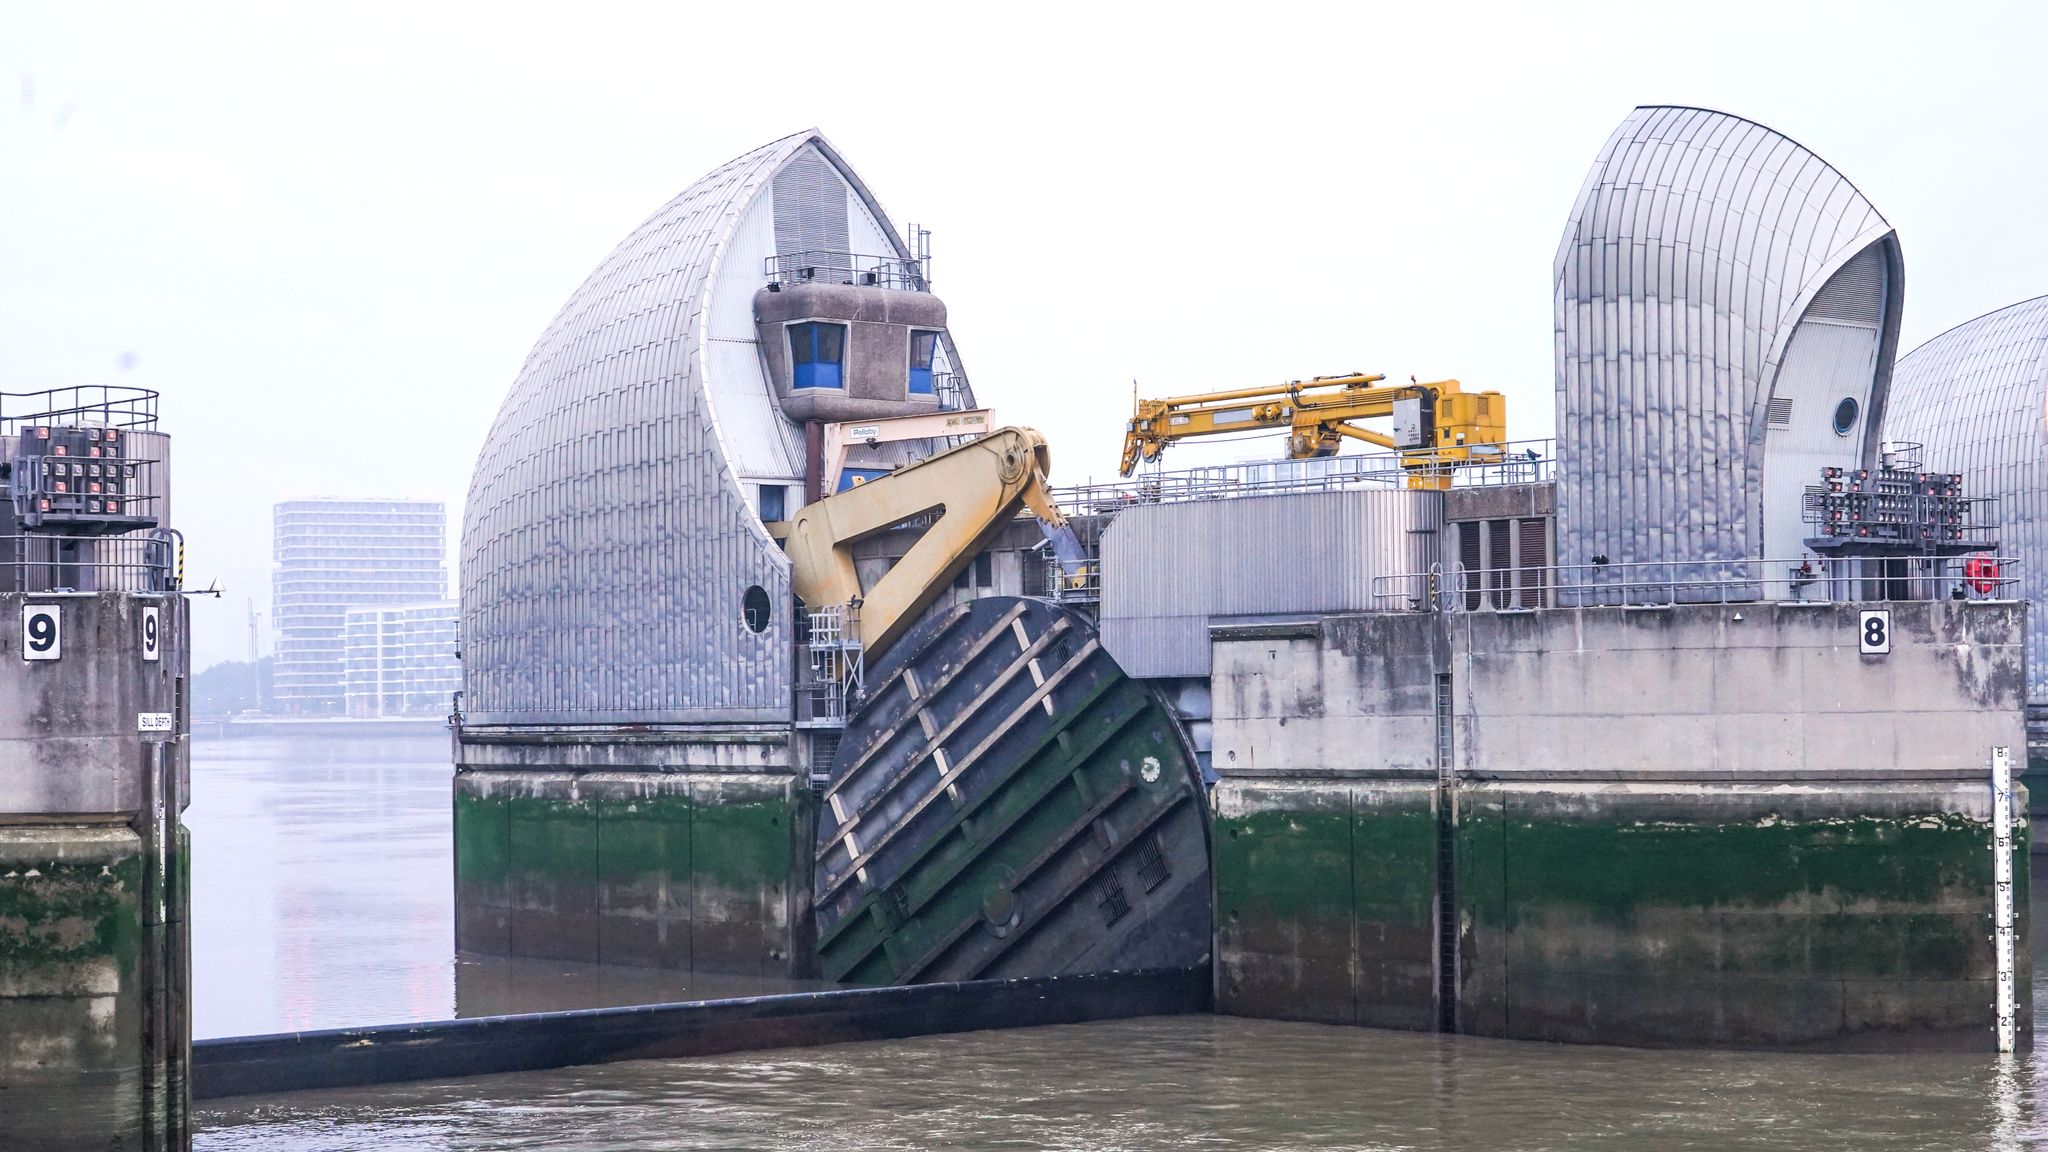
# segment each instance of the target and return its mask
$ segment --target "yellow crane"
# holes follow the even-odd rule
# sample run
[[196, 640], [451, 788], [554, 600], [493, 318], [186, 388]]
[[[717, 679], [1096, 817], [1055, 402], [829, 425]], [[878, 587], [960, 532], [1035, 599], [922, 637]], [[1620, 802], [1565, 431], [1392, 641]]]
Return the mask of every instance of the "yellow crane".
[[[1398, 451], [1411, 488], [1448, 488], [1455, 467], [1501, 461], [1505, 439], [1505, 398], [1498, 391], [1464, 392], [1456, 379], [1382, 386], [1383, 374], [1349, 374], [1289, 382], [1285, 385], [1137, 401], [1134, 415], [1128, 425], [1119, 473], [1129, 477], [1141, 461], [1155, 460], [1170, 443], [1189, 438], [1264, 430], [1288, 430], [1287, 450], [1290, 460], [1335, 456], [1346, 437]], [[1391, 435], [1357, 427], [1355, 421], [1391, 417]]]
[[[1054, 502], [1046, 480], [1051, 453], [1041, 434], [1029, 428], [1007, 427], [807, 505], [787, 522], [768, 526], [783, 542], [790, 561], [793, 591], [807, 606], [818, 607], [859, 602], [858, 635], [868, 656], [878, 655], [905, 632], [969, 562], [1022, 510], [1034, 515], [1070, 578], [1080, 579], [1088, 563], [1067, 521]], [[854, 544], [928, 513], [936, 517], [900, 560], [878, 579], [863, 588], [853, 556]]]

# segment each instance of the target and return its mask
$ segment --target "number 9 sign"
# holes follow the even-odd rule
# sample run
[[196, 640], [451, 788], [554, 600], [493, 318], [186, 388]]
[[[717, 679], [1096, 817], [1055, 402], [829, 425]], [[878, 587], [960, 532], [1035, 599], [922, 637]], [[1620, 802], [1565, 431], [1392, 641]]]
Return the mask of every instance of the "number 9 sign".
[[61, 607], [55, 604], [31, 604], [23, 604], [23, 659], [30, 661], [55, 661], [61, 658]]

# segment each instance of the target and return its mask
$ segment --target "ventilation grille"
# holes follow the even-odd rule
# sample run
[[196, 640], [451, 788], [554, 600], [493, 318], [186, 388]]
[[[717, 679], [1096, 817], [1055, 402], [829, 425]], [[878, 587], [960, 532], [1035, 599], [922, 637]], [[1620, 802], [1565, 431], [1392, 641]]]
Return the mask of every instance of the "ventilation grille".
[[1112, 870], [1104, 874], [1097, 884], [1097, 906], [1104, 919], [1105, 926], [1113, 926], [1128, 914], [1132, 906], [1120, 880]]
[[1518, 606], [1526, 608], [1546, 607], [1545, 591], [1548, 557], [1548, 519], [1540, 518], [1521, 518], [1518, 527]]
[[1767, 423], [1770, 428], [1788, 428], [1791, 423], [1793, 400], [1788, 397], [1770, 399], [1767, 409]]
[[1806, 313], [1807, 318], [1877, 327], [1882, 321], [1885, 290], [1885, 269], [1881, 244], [1873, 244], [1854, 257], [1831, 277], [1815, 296]]
[[1159, 887], [1171, 874], [1171, 866], [1165, 853], [1160, 835], [1155, 830], [1140, 844], [1136, 854], [1136, 874], [1145, 892], [1150, 893]]
[[808, 146], [795, 154], [775, 175], [772, 182], [775, 241], [777, 253], [824, 252], [849, 252], [849, 236], [847, 188], [817, 149]]
[[1468, 590], [1465, 595], [1465, 609], [1476, 610], [1480, 603], [1480, 583], [1482, 568], [1482, 552], [1480, 535], [1483, 526], [1482, 522], [1475, 521], [1458, 525], [1459, 561], [1464, 571]]

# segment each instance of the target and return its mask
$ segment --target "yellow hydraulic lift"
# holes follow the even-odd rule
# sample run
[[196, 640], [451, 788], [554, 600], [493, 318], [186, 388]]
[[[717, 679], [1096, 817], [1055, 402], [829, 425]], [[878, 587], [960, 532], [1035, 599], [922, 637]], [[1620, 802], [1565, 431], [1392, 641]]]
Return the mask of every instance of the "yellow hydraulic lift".
[[[1456, 467], [1502, 461], [1505, 441], [1505, 398], [1499, 391], [1465, 392], [1456, 380], [1382, 386], [1384, 375], [1350, 374], [1289, 382], [1285, 385], [1138, 401], [1126, 434], [1120, 473], [1129, 477], [1141, 461], [1155, 460], [1168, 445], [1180, 439], [1286, 428], [1289, 459], [1333, 457], [1346, 437], [1397, 451], [1411, 488], [1448, 488]], [[1391, 417], [1391, 435], [1356, 427], [1355, 421]]]
[[[858, 637], [869, 656], [878, 655], [914, 624], [921, 613], [1009, 521], [1025, 510], [1035, 517], [1069, 576], [1079, 579], [1088, 562], [1067, 521], [1054, 502], [1046, 479], [1051, 452], [1040, 434], [1030, 428], [1006, 427], [803, 507], [787, 522], [768, 526], [783, 541], [791, 566], [792, 589], [805, 604], [816, 608], [859, 602]], [[855, 544], [921, 515], [933, 515], [933, 522], [884, 576], [863, 588], [852, 553]]]

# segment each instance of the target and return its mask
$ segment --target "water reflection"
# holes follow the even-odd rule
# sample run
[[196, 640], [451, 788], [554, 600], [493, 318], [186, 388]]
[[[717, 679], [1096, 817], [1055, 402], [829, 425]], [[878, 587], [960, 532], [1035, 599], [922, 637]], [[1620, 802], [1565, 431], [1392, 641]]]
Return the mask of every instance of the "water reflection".
[[761, 994], [822, 985], [562, 962], [456, 955], [453, 950], [451, 768], [446, 733], [431, 729], [418, 737], [201, 739], [193, 745], [193, 801], [185, 819], [192, 833], [194, 1033], [199, 1038], [508, 1013]]

